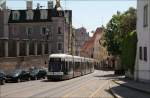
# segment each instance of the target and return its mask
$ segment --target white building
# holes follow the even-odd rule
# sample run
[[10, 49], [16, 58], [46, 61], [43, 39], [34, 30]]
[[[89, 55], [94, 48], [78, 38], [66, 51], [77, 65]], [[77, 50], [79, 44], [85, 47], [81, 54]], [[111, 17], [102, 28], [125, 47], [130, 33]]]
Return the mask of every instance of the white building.
[[137, 0], [137, 28], [138, 40], [137, 55], [136, 59], [135, 74], [135, 79], [138, 80], [148, 82], [150, 82], [150, 0]]

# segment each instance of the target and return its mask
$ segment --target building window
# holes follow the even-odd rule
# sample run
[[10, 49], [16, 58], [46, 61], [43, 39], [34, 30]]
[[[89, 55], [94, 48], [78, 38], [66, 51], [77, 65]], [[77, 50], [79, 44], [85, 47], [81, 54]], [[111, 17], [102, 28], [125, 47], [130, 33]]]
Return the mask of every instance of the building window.
[[44, 35], [46, 34], [46, 27], [42, 27], [41, 30], [41, 34]]
[[49, 50], [48, 52], [49, 47], [48, 49], [48, 43], [45, 43], [44, 47], [45, 45], [45, 54], [48, 54]]
[[62, 16], [62, 12], [60, 11], [58, 12], [60, 17]]
[[142, 47], [139, 47], [139, 59], [142, 60]]
[[41, 19], [47, 19], [47, 15], [48, 17], [47, 12], [48, 14], [47, 10], [41, 10], [40, 14], [42, 15], [40, 15]]
[[32, 34], [33, 30], [31, 27], [28, 27], [27, 30], [27, 36], [30, 36]]
[[143, 25], [144, 27], [148, 26], [148, 5], [145, 5], [144, 7], [143, 20]]
[[144, 61], [147, 61], [147, 47], [144, 47]]
[[33, 18], [33, 14], [32, 10], [29, 10], [26, 12], [27, 16], [27, 20], [32, 20]]
[[19, 20], [19, 13], [17, 12], [13, 12], [13, 20]]
[[58, 27], [58, 34], [62, 34], [61, 31], [61, 27]]
[[41, 55], [42, 53], [42, 44], [39, 42], [37, 45], [37, 55]]
[[58, 43], [58, 50], [62, 50], [62, 43]]

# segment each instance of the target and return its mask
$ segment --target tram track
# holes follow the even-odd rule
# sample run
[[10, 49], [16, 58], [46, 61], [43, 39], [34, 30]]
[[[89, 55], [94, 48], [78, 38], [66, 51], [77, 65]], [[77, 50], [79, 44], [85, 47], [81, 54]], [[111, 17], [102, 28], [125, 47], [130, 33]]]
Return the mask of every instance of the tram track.
[[[85, 78], [82, 78], [72, 82], [73, 81], [68, 81], [71, 83], [66, 83], [63, 85], [58, 86], [47, 90], [34, 95], [28, 98], [37, 98], [38, 96], [42, 96], [43, 97], [39, 97], [39, 98], [43, 98], [44, 97], [44, 98], [48, 98], [58, 94], [59, 90], [60, 91], [66, 92], [65, 91], [68, 87], [70, 91], [71, 90], [76, 89], [87, 82], [94, 80], [92, 79], [89, 80], [87, 77], [83, 77]], [[74, 85], [79, 85], [75, 87], [74, 86]], [[46, 96], [44, 96], [41, 95], [45, 95], [46, 93]]]
[[[42, 81], [36, 80], [38, 81], [32, 81], [21, 83], [9, 84], [7, 84], [1, 87], [8, 87], [4, 90], [2, 91], [2, 95], [0, 98], [67, 98], [88, 97], [92, 97], [90, 98], [97, 97], [104, 97], [108, 98], [109, 97], [111, 98], [107, 91], [107, 87], [105, 89], [105, 83], [107, 86], [107, 83], [108, 83], [106, 79], [100, 79], [100, 77], [96, 77], [109, 73], [104, 73], [100, 71], [96, 71], [93, 73], [89, 74], [79, 77], [74, 78], [72, 79], [61, 81], [52, 81], [48, 82], [46, 81]], [[15, 86], [16, 86], [16, 90], [15, 91]], [[10, 92], [5, 92], [5, 91], [9, 91]], [[19, 84], [17, 85], [15, 84]], [[14, 91], [11, 91], [12, 90]]]
[[[20, 91], [20, 89], [24, 88], [23, 89], [31, 88], [31, 87], [37, 86], [39, 83], [40, 85], [44, 85], [39, 82], [38, 82], [38, 84], [31, 84], [26, 86], [22, 85], [21, 87], [17, 87], [17, 85], [15, 86], [15, 88], [13, 87], [13, 89], [8, 89], [8, 90], [4, 91], [4, 93], [7, 92], [8, 95], [8, 91], [9, 93], [13, 93], [14, 89], [16, 93], [17, 91]], [[25, 83], [25, 85], [26, 85], [28, 82]], [[36, 82], [36, 81], [33, 81], [33, 82]], [[1, 87], [1, 89], [4, 89]], [[6, 95], [5, 93], [4, 95]], [[11, 85], [11, 84], [8, 84]], [[18, 90], [16, 91], [16, 90]], [[17, 83], [16, 83], [17, 84]]]
[[[45, 84], [37, 85], [41, 83], [41, 82], [40, 80], [38, 84], [27, 85], [27, 87], [20, 87], [16, 89], [18, 90], [14, 90], [10, 89], [13, 91], [7, 90], [10, 92], [0, 94], [3, 96], [1, 97], [6, 97], [12, 95], [12, 94], [16, 94], [20, 92], [29, 91], [32, 89], [38, 89], [46, 87], [50, 85], [49, 83], [47, 84], [43, 83]], [[74, 86], [74, 83], [75, 83], [79, 81], [81, 81], [85, 79], [85, 81], [87, 81], [87, 77], [90, 77], [88, 76], [92, 77], [92, 74], [88, 74], [88, 75], [83, 76], [85, 77], [80, 77], [74, 78], [78, 80], [74, 81], [73, 80], [74, 79], [69, 80], [65, 82], [62, 83], [64, 84], [63, 86], [61, 82], [59, 85], [59, 82], [57, 86], [56, 84], [54, 88], [51, 88], [45, 91], [41, 92], [37, 94], [35, 94], [32, 96], [28, 98], [35, 98], [35, 96], [46, 93], [50, 91], [59, 89], [60, 87], [64, 87], [68, 85], [68, 84], [73, 82], [71, 81], [75, 82], [73, 83]], [[58, 82], [53, 82], [56, 83]]]
[[[87, 81], [79, 86], [79, 87], [80, 88], [76, 87], [78, 89], [72, 89], [74, 90], [67, 92], [69, 93], [62, 97], [63, 98], [71, 98], [69, 97], [78, 91], [82, 88], [86, 87], [86, 86], [91, 84], [94, 83], [90, 81], [94, 80], [96, 79], [92, 79], [89, 81]], [[84, 85], [83, 86], [83, 84], [84, 84]]]

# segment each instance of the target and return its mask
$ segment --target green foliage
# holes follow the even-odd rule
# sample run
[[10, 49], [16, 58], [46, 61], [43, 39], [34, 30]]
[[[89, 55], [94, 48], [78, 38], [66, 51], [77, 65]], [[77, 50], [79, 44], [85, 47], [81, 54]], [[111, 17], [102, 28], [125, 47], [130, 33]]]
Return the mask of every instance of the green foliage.
[[129, 33], [136, 29], [136, 9], [135, 9], [131, 7], [130, 9], [123, 13], [117, 12], [117, 14], [113, 15], [112, 18], [107, 25], [106, 29], [105, 38], [106, 42], [105, 44], [107, 47], [108, 52], [113, 55], [120, 55], [122, 50], [121, 49], [121, 45], [122, 41], [128, 34]]
[[133, 74], [135, 58], [136, 51], [136, 47], [137, 39], [136, 32], [133, 30], [136, 30], [136, 9], [135, 9], [131, 7], [127, 11], [123, 13], [117, 12], [117, 14], [113, 15], [111, 20], [109, 22], [106, 27], [105, 36], [105, 41], [104, 45], [107, 47], [108, 53], [114, 56], [119, 56], [121, 57], [121, 61], [123, 66], [120, 67], [123, 68], [127, 70], [130, 70]]
[[121, 51], [119, 45], [120, 47], [120, 43], [121, 41], [119, 36], [121, 36], [119, 34], [120, 32], [118, 28], [119, 28], [119, 24], [120, 18], [121, 18], [119, 12], [118, 14], [113, 16], [109, 23], [108, 22], [107, 27], [105, 35], [106, 44], [108, 52], [113, 55], [117, 55], [120, 54]]
[[129, 70], [133, 75], [134, 69], [134, 67], [136, 55], [137, 40], [137, 35], [135, 31], [128, 33], [128, 36], [127, 34], [126, 38], [123, 39], [121, 47], [122, 47], [121, 59], [123, 67], [125, 70]]

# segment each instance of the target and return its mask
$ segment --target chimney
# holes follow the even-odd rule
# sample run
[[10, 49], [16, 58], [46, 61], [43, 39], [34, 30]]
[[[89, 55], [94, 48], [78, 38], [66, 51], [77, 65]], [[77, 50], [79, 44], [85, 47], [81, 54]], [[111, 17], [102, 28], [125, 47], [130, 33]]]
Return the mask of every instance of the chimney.
[[40, 9], [40, 5], [41, 4], [37, 3], [37, 8], [35, 9], [39, 10]]
[[53, 1], [52, 0], [48, 0], [48, 9], [53, 9]]
[[27, 0], [26, 2], [27, 10], [32, 10], [32, 0]]

